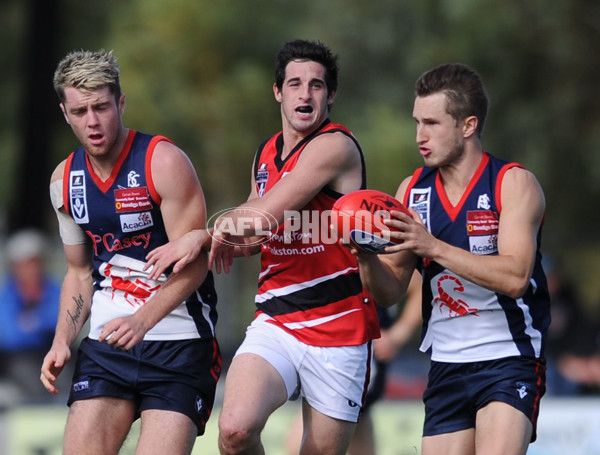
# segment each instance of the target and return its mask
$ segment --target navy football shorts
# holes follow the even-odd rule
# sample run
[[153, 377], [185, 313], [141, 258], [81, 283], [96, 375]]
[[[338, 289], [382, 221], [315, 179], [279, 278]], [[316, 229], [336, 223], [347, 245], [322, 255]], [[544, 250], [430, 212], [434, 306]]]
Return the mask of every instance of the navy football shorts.
[[432, 361], [427, 388], [424, 394], [425, 416], [423, 435], [430, 436], [462, 430], [475, 427], [476, 412], [491, 401], [499, 401], [508, 404], [524, 413], [533, 424], [532, 443], [536, 438], [536, 429], [540, 400], [545, 392], [545, 360], [528, 357], [511, 357], [497, 360], [467, 363], [445, 363]]
[[198, 436], [203, 434], [214, 403], [216, 386], [221, 370], [221, 358], [217, 342], [213, 339], [205, 340], [201, 339], [158, 341], [143, 341], [131, 349], [126, 351], [96, 340], [85, 338], [80, 345], [68, 402], [69, 406], [75, 401], [96, 397], [105, 396], [135, 401], [138, 418], [143, 410], [151, 409], [166, 410], [182, 413], [192, 419], [198, 428]]

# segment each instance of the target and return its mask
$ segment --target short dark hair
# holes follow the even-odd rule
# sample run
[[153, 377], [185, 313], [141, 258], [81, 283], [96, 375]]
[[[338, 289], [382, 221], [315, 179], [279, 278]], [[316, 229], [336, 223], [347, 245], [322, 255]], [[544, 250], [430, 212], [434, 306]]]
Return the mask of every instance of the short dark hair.
[[426, 72], [420, 76], [415, 85], [415, 95], [421, 97], [441, 92], [445, 93], [447, 101], [447, 112], [458, 122], [469, 116], [475, 115], [479, 121], [476, 132], [477, 136], [481, 138], [489, 106], [489, 99], [480, 76], [476, 71], [464, 64], [458, 63], [448, 63], [436, 67]]
[[334, 55], [329, 48], [319, 41], [312, 41], [297, 39], [288, 42], [282, 47], [277, 56], [275, 72], [275, 83], [279, 90], [281, 90], [285, 79], [285, 70], [289, 62], [296, 60], [305, 60], [318, 62], [324, 66], [325, 70], [325, 81], [329, 95], [337, 90], [338, 84], [338, 74], [337, 55]]

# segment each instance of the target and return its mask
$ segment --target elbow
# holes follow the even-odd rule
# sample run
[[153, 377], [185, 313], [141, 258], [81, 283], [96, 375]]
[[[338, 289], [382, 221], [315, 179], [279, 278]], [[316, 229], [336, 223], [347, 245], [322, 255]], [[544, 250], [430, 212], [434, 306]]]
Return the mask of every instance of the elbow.
[[388, 288], [386, 289], [374, 289], [367, 285], [365, 287], [373, 297], [377, 305], [383, 307], [388, 308], [398, 303], [404, 298], [405, 292], [401, 292], [401, 290]]
[[363, 282], [363, 286], [370, 295], [377, 305], [383, 307], [387, 308], [392, 306], [395, 302], [389, 295], [389, 294], [379, 289], [375, 288], [367, 283]]
[[395, 304], [398, 303], [399, 300], [392, 299], [386, 298], [379, 299], [375, 298], [375, 301], [377, 305], [385, 308], [389, 308]]
[[525, 277], [523, 278], [515, 278], [507, 287], [504, 292], [508, 296], [514, 299], [518, 299], [524, 296], [529, 287], [530, 283], [530, 277]]

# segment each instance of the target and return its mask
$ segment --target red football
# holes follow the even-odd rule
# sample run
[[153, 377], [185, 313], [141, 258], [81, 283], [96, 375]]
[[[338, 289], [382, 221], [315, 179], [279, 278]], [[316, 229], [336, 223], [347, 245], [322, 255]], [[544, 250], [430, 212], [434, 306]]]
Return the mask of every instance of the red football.
[[395, 198], [381, 191], [368, 189], [351, 192], [341, 197], [334, 203], [332, 210], [332, 224], [339, 238], [349, 240], [360, 249], [366, 252], [378, 254], [385, 253], [385, 247], [399, 243], [394, 239], [390, 238], [389, 234], [390, 228], [384, 224], [383, 220], [391, 217], [390, 211], [394, 210], [409, 213], [405, 206]]

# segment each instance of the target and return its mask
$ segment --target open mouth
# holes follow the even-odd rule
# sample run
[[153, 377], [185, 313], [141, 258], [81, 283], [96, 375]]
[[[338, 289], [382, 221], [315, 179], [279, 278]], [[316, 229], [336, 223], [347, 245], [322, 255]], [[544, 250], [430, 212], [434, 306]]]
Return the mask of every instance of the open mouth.
[[93, 133], [88, 136], [89, 139], [92, 143], [97, 144], [98, 142], [103, 140], [103, 135], [100, 133]]
[[313, 112], [313, 108], [310, 106], [301, 106], [296, 109], [296, 112], [303, 114], [309, 114]]

